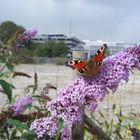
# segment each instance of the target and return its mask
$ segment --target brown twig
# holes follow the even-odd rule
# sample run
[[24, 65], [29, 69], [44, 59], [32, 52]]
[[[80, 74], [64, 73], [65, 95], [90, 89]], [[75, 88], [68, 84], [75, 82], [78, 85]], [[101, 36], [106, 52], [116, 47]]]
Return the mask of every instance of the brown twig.
[[35, 119], [42, 118], [48, 116], [48, 113], [46, 112], [35, 111], [28, 114], [19, 114], [15, 116], [13, 116], [14, 111], [10, 108], [8, 108], [6, 109], [1, 111], [0, 114], [0, 123], [4, 122], [5, 121], [7, 120], [5, 119], [12, 118], [22, 121], [20, 122], [29, 122]]
[[98, 125], [94, 122], [85, 114], [84, 115], [85, 123], [89, 129], [87, 130], [90, 130], [91, 133], [96, 135], [98, 140], [110, 140], [112, 139], [108, 136], [107, 135]]
[[75, 140], [84, 140], [84, 106], [81, 106], [82, 115], [81, 116], [81, 121], [80, 122], [76, 122], [73, 124], [72, 131], [72, 139]]
[[13, 117], [13, 118], [21, 121], [22, 122], [29, 122], [33, 120], [45, 117], [49, 116], [48, 115], [47, 113], [39, 112], [31, 112], [33, 113], [25, 114], [20, 114], [16, 116]]

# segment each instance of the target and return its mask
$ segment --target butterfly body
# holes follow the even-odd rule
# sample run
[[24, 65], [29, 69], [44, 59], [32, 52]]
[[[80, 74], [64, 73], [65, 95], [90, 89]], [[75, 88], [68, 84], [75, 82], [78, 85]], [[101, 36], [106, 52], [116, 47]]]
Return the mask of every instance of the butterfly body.
[[73, 60], [69, 60], [71, 61], [66, 62], [66, 66], [71, 67], [73, 69], [77, 69], [78, 73], [81, 75], [89, 77], [94, 76], [95, 76], [99, 73], [102, 62], [105, 56], [105, 54], [104, 56], [107, 46], [105, 43], [96, 53], [92, 58], [87, 61]]

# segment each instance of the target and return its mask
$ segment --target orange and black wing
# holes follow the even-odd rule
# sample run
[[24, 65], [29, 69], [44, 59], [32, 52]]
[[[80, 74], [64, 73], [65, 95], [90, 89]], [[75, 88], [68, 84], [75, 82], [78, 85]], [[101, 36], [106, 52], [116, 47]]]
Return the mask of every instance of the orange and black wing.
[[87, 66], [87, 61], [73, 60], [68, 60], [70, 61], [66, 62], [66, 66], [71, 67], [73, 69], [77, 69], [78, 70], [82, 69], [86, 64]]
[[105, 57], [106, 50], [107, 48], [107, 44], [103, 44], [103, 46], [101, 46], [101, 48], [97, 50], [96, 54], [89, 60], [88, 65], [89, 68], [91, 72], [91, 76], [94, 76], [98, 74], [100, 70], [100, 68], [102, 64], [102, 62]]
[[96, 54], [94, 55], [92, 59], [94, 63], [95, 62], [102, 62], [105, 56], [105, 53], [107, 48], [107, 44], [103, 44], [103, 46], [101, 46], [101, 48], [97, 50]]
[[105, 43], [96, 53], [89, 61], [72, 60], [71, 60], [67, 62], [66, 61], [66, 66], [71, 67], [73, 69], [77, 69], [78, 73], [81, 75], [88, 76], [88, 77], [97, 75], [99, 73], [100, 67], [105, 56], [105, 52], [107, 48], [107, 46]]

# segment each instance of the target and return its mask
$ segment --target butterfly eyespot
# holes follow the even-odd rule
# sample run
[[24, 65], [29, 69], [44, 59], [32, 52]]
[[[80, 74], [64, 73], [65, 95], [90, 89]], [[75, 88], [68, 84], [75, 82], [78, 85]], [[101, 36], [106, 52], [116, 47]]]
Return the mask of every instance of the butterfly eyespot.
[[97, 67], [98, 66], [101, 66], [102, 64], [102, 62], [100, 61], [98, 62], [96, 62]]
[[99, 66], [103, 65], [102, 64], [101, 60], [99, 63]]
[[79, 73], [84, 74], [85, 70], [86, 69], [81, 69], [80, 68]]
[[71, 64], [75, 64], [75, 62], [73, 61], [68, 62]]
[[76, 64], [80, 61], [77, 60], [75, 60], [74, 63]]

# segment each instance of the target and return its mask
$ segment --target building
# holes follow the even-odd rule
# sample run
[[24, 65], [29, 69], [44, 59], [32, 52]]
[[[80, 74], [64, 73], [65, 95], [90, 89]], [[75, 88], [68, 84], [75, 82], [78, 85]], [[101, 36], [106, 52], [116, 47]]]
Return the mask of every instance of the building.
[[123, 49], [124, 48], [132, 46], [137, 45], [137, 43], [129, 43], [117, 41], [115, 42], [108, 42], [100, 40], [94, 41], [85, 40], [84, 43], [85, 41], [84, 50], [87, 55], [87, 57], [88, 59], [95, 54], [98, 49], [105, 43], [106, 43], [109, 49], [110, 53], [110, 55], [111, 55]]
[[75, 37], [67, 37], [66, 35], [62, 34], [43, 34], [35, 36], [32, 40], [35, 42], [46, 43], [49, 41], [54, 41], [58, 42], [62, 41], [65, 42], [70, 49], [72, 51], [76, 46], [80, 44], [84, 45], [85, 43], [77, 38]]
[[47, 35], [46, 34], [42, 34], [40, 35], [36, 35], [32, 40], [35, 42], [43, 43], [47, 43], [49, 39]]

